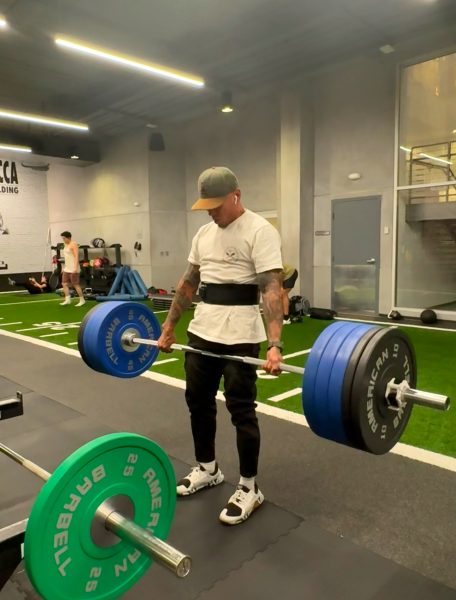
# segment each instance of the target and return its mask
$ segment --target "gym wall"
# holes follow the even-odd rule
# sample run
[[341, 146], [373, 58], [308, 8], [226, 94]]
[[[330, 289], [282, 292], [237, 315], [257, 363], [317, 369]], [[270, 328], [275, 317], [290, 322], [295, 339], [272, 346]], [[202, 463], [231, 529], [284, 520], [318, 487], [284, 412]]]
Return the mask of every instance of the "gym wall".
[[0, 276], [10, 275], [22, 273], [32, 273], [41, 272], [44, 266], [48, 227], [48, 213], [46, 172], [33, 170], [22, 166], [17, 154], [14, 156], [1, 152], [0, 158]]
[[262, 99], [257, 102], [253, 102], [228, 115], [216, 111], [211, 115], [185, 125], [163, 128], [165, 151], [151, 151], [149, 156], [151, 239], [151, 255], [153, 278], [162, 287], [168, 288], [175, 286], [186, 264], [191, 241], [198, 228], [210, 220], [206, 211], [191, 211], [191, 206], [197, 198], [197, 178], [204, 169], [216, 165], [224, 165], [233, 169], [239, 177], [243, 200], [248, 208], [258, 212], [277, 210], [277, 151], [279, 120], [277, 98]]
[[[108, 245], [112, 243], [122, 243], [122, 261], [139, 271], [147, 285], [151, 281], [150, 248], [148, 160], [146, 132], [142, 130], [127, 136], [105, 141], [102, 145], [102, 161], [92, 166], [80, 167], [53, 164], [48, 174], [49, 213], [53, 244], [61, 241], [60, 232], [66, 229], [71, 231], [78, 244], [87, 244], [95, 237], [102, 237]], [[135, 253], [134, 246], [136, 240], [142, 244], [142, 250]]]

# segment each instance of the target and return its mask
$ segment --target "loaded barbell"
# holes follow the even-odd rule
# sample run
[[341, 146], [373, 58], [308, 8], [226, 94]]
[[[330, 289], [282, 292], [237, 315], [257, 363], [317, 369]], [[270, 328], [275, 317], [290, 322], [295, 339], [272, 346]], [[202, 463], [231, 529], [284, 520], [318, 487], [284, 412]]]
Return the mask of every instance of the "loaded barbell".
[[[318, 337], [308, 356], [305, 368], [281, 363], [281, 370], [302, 375], [302, 403], [305, 416], [312, 431], [321, 437], [375, 454], [385, 454], [398, 442], [408, 422], [414, 403], [440, 410], [448, 410], [450, 401], [447, 396], [415, 389], [417, 376], [415, 352], [408, 336], [396, 327], [380, 327], [361, 323], [337, 322], [328, 326]], [[107, 302], [90, 310], [82, 322], [78, 337], [78, 347], [83, 360], [94, 370], [122, 378], [135, 377], [149, 369], [158, 356], [157, 341], [162, 330], [155, 315], [146, 305], [132, 302]], [[218, 359], [232, 360], [262, 366], [265, 361], [247, 356], [219, 355], [174, 343], [173, 349], [201, 354]]]
[[52, 474], [0, 442], [0, 452], [45, 481], [33, 505], [26, 528], [24, 550], [26, 570], [34, 587], [47, 600], [74, 600], [89, 597], [96, 600], [110, 600], [119, 597], [140, 579], [154, 559], [180, 577], [185, 577], [191, 569], [191, 558], [163, 541], [167, 537], [173, 518], [176, 501], [174, 472], [172, 464], [163, 449], [146, 437], [130, 433], [114, 433], [95, 439], [81, 447], [62, 462]]

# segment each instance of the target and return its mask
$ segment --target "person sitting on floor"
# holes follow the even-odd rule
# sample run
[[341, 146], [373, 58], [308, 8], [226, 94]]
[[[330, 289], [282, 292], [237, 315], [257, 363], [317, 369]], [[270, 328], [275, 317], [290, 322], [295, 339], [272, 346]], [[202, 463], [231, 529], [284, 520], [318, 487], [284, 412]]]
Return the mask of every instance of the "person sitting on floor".
[[8, 281], [11, 286], [24, 287], [31, 294], [36, 295], [34, 294], [48, 293], [52, 291], [48, 281], [47, 277], [43, 275], [39, 282], [33, 277], [29, 277], [26, 281], [22, 282], [18, 282], [8, 277]]

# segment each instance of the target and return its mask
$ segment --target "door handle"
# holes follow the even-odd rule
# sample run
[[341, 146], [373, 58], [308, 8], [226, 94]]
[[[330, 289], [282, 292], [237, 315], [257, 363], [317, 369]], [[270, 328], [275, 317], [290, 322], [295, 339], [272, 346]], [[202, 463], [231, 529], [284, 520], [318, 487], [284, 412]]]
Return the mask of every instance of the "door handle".
[[376, 264], [376, 260], [375, 258], [371, 258], [366, 260], [366, 264]]

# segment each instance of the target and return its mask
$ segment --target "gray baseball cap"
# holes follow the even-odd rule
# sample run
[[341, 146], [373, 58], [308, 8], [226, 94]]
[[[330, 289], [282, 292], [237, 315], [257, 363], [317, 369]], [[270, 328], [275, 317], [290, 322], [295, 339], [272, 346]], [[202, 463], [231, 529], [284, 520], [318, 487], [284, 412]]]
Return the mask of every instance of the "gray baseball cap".
[[193, 210], [209, 210], [214, 209], [223, 204], [225, 197], [230, 193], [239, 188], [239, 183], [235, 174], [229, 168], [217, 166], [209, 168], [202, 172], [198, 179], [198, 189], [200, 197], [191, 208]]

